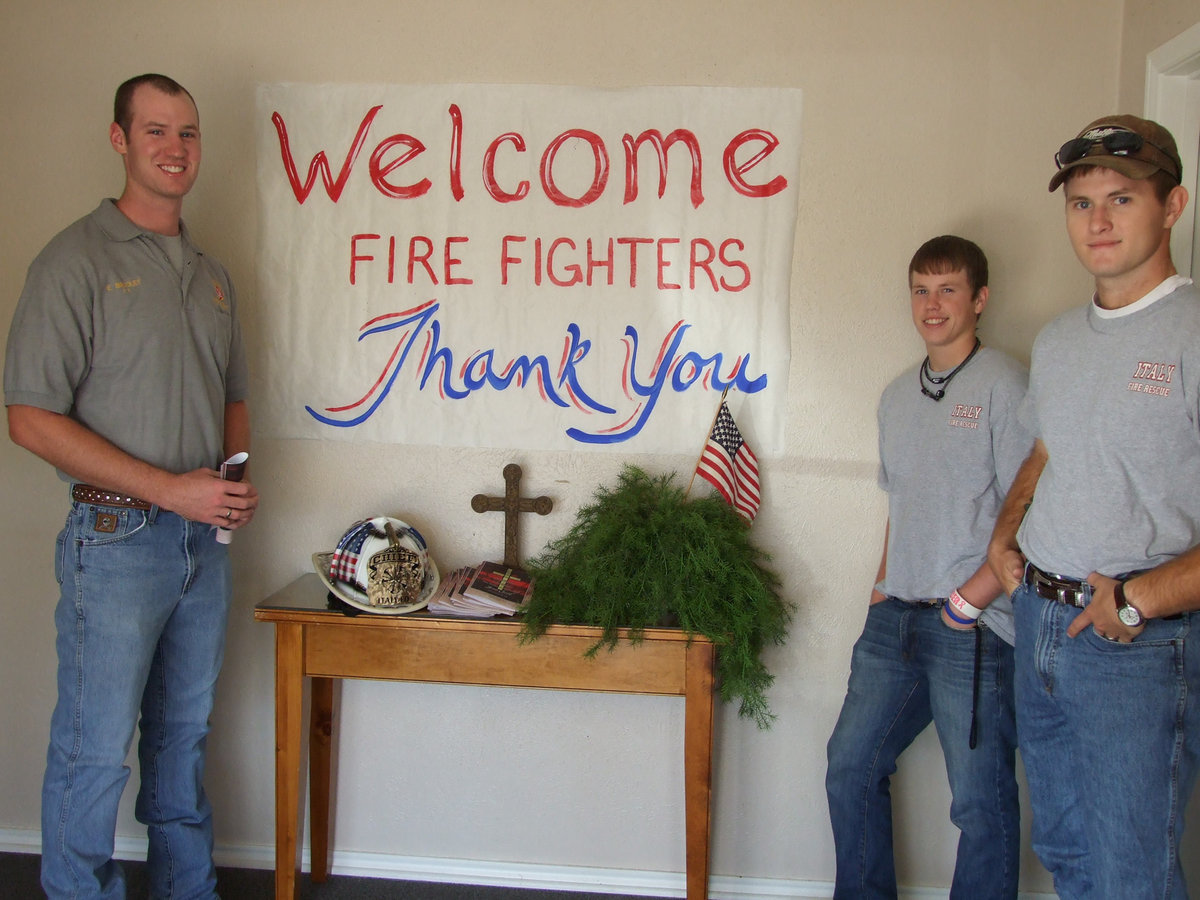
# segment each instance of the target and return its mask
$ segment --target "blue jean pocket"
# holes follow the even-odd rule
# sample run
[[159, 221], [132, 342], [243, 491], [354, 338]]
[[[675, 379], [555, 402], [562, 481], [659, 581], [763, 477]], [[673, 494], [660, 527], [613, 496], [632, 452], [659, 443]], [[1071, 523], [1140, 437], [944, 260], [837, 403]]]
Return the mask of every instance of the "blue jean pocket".
[[76, 517], [76, 539], [83, 545], [102, 545], [128, 540], [147, 526], [150, 515], [145, 511], [119, 507], [81, 504], [77, 506], [73, 513]]
[[1137, 653], [1139, 648], [1147, 651], [1167, 647], [1173, 647], [1185, 633], [1186, 624], [1181, 620], [1149, 620], [1143, 630], [1130, 643], [1124, 643], [1101, 636], [1090, 626], [1084, 629], [1075, 639], [1084, 640], [1092, 647], [1101, 652], [1114, 653]]

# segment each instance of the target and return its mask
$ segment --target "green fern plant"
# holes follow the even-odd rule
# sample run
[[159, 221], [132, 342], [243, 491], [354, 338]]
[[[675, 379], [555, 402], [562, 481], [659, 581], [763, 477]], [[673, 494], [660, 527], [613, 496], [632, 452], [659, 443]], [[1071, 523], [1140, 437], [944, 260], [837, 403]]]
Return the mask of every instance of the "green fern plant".
[[674, 473], [653, 477], [635, 466], [626, 466], [615, 488], [599, 487], [591, 504], [582, 508], [572, 529], [526, 565], [537, 584], [523, 620], [522, 641], [537, 639], [553, 623], [590, 624], [603, 628], [602, 636], [587, 654], [617, 645], [619, 629], [629, 629], [630, 642], [639, 643], [646, 627], [669, 625], [709, 638], [717, 647], [716, 673], [722, 701], [740, 700], [739, 713], [766, 729], [774, 718], [764, 694], [774, 679], [760, 658], [765, 646], [785, 642], [792, 608], [779, 597], [779, 579], [762, 564], [770, 559], [750, 542], [748, 524], [717, 494], [690, 500], [673, 482]]

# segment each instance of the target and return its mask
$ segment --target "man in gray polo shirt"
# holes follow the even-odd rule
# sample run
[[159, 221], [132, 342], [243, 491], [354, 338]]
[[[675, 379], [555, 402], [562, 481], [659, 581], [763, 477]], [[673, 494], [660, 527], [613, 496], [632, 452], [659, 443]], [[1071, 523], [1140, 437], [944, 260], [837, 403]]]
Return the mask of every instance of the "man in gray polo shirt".
[[189, 93], [168, 77], [147, 74], [127, 81], [117, 91], [109, 142], [124, 161], [125, 190], [55, 237], [31, 265], [9, 334], [3, 384], [11, 438], [54, 466], [70, 486], [71, 507], [57, 545], [54, 568], [62, 590], [57, 608], [58, 698], [52, 721], [42, 804], [42, 884], [49, 898], [124, 898], [124, 876], [112, 857], [119, 800], [129, 773], [124, 764], [140, 714], [140, 781], [135, 810], [149, 834], [148, 867], [152, 897], [215, 898], [211, 813], [202, 785], [205, 743], [230, 599], [229, 554], [213, 528], [239, 529], [253, 518], [259, 497], [251, 483], [221, 480], [220, 460], [249, 447], [246, 367], [232, 284], [223, 266], [196, 248], [180, 218], [183, 200], [197, 177], [202, 148], [196, 108]]

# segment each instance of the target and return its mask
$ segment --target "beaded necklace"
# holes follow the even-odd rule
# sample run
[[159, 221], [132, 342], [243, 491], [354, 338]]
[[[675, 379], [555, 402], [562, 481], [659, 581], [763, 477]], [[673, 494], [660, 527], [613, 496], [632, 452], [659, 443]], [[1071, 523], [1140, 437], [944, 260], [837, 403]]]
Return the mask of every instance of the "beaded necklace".
[[[919, 370], [919, 381], [921, 393], [935, 401], [939, 401], [943, 398], [951, 380], [971, 361], [981, 346], [981, 342], [977, 337], [974, 346], [971, 351], [963, 361], [945, 376], [934, 376], [929, 369], [929, 355], [926, 356]], [[932, 389], [926, 387], [926, 380], [932, 385]]]

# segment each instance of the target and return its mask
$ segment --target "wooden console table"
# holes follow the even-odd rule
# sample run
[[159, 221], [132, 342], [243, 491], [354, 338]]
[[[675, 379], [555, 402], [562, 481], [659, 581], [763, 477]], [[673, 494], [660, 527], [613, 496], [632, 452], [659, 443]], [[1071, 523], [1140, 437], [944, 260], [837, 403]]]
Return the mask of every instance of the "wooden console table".
[[276, 729], [276, 900], [296, 899], [300, 858], [303, 679], [312, 678], [309, 747], [309, 780], [312, 881], [323, 882], [329, 873], [330, 765], [334, 736], [333, 695], [334, 679], [353, 678], [682, 696], [685, 700], [684, 755], [686, 839], [686, 898], [705, 900], [708, 882], [712, 751], [714, 645], [703, 637], [689, 638], [678, 629], [646, 629], [644, 641], [636, 647], [623, 640], [612, 652], [602, 649], [593, 659], [583, 654], [602, 634], [597, 627], [557, 625], [533, 643], [522, 645], [516, 641], [521, 622], [508, 619], [467, 620], [431, 616], [424, 612], [398, 616], [370, 615], [349, 616], [326, 608], [326, 588], [315, 574], [306, 574], [262, 602], [255, 609], [255, 620], [274, 623], [276, 632], [275, 715]]

